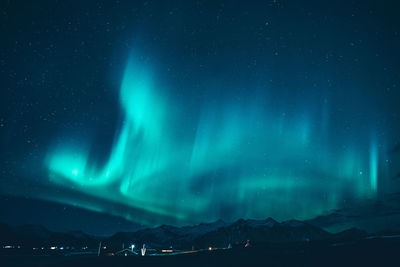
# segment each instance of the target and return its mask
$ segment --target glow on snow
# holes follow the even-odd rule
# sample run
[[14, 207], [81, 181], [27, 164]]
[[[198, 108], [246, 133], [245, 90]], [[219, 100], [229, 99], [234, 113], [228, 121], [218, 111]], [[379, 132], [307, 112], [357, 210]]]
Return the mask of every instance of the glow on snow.
[[[375, 142], [370, 141], [369, 158], [355, 148], [343, 151], [329, 145], [329, 138], [325, 106], [319, 112], [323, 115], [319, 124], [312, 123], [317, 119], [300, 106], [295, 113], [287, 114], [283, 108], [277, 112], [257, 98], [239, 105], [227, 98], [218, 105], [206, 103], [200, 107], [189, 107], [173, 98], [156, 80], [156, 73], [151, 72], [151, 66], [131, 57], [125, 69], [120, 89], [120, 104], [124, 112], [124, 117], [107, 161], [100, 167], [91, 162], [86, 147], [91, 144], [72, 145], [64, 143], [51, 147], [45, 160], [51, 182], [77, 191], [88, 196], [123, 205], [125, 209], [114, 209], [109, 206], [99, 207], [94, 203], [65, 198], [54, 200], [120, 216], [136, 222], [159, 224], [164, 223], [184, 224], [211, 221], [216, 219], [259, 218], [273, 217], [277, 219], [299, 218], [303, 219], [312, 217], [336, 208], [348, 193], [360, 198], [373, 197], [377, 190], [379, 153]], [[188, 123], [185, 112], [193, 108], [199, 108], [198, 116]]]

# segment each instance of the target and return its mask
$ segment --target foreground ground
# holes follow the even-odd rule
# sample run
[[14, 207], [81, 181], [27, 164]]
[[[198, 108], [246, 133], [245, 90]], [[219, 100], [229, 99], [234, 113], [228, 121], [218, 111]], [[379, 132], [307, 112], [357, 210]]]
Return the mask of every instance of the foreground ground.
[[206, 251], [197, 253], [171, 256], [147, 256], [146, 257], [136, 256], [121, 257], [93, 256], [0, 256], [0, 266], [72, 266], [76, 267], [83, 266], [110, 266], [114, 267], [121, 266], [221, 266], [400, 266], [400, 238], [380, 238], [378, 239], [368, 239], [346, 243], [329, 244], [321, 243], [306, 243], [287, 246], [265, 245], [260, 245], [249, 248], [240, 248], [212, 251]]

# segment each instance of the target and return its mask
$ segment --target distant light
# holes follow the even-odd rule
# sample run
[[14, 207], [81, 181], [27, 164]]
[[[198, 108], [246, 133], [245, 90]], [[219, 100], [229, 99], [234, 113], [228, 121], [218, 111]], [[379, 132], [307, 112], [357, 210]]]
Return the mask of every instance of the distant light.
[[132, 251], [135, 247], [135, 245], [133, 243], [131, 246]]
[[75, 176], [76, 176], [80, 173], [79, 172], [77, 169], [73, 169], [75, 170], [72, 170], [72, 174]]
[[51, 250], [55, 250], [57, 248], [55, 247], [50, 247]]
[[146, 252], [146, 248], [144, 243], [143, 246], [141, 249], [141, 255], [144, 256], [145, 256]]
[[212, 247], [210, 247], [207, 249], [211, 251], [212, 249]]

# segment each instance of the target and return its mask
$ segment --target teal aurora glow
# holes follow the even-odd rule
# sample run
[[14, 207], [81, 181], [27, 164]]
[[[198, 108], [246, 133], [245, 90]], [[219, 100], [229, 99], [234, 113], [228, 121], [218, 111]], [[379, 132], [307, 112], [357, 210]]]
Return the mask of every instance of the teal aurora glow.
[[[374, 198], [378, 189], [378, 180], [384, 171], [379, 164], [383, 160], [374, 131], [367, 131], [360, 137], [338, 136], [330, 127], [330, 101], [326, 99], [312, 108], [304, 101], [300, 101], [295, 107], [277, 106], [267, 94], [254, 95], [238, 102], [233, 95], [218, 99], [209, 94], [209, 100], [194, 106], [174, 98], [170, 90], [163, 87], [150, 63], [139, 60], [133, 54], [128, 61], [122, 79], [119, 99], [124, 116], [107, 160], [100, 166], [92, 162], [87, 148], [92, 144], [83, 142], [74, 144], [60, 142], [49, 149], [45, 161], [51, 182], [113, 204], [104, 206], [93, 201], [82, 201], [72, 198], [59, 198], [50, 194], [41, 196], [43, 198], [121, 216], [135, 222], [184, 224], [215, 220], [221, 217], [228, 220], [240, 217], [251, 218], [263, 218], [270, 216], [281, 220], [294, 217], [303, 219], [325, 213], [339, 206], [349, 195], [357, 199]], [[332, 137], [345, 145], [345, 149], [332, 141]], [[356, 146], [353, 142], [354, 138], [360, 138]], [[125, 208], [112, 208], [121, 204]]]

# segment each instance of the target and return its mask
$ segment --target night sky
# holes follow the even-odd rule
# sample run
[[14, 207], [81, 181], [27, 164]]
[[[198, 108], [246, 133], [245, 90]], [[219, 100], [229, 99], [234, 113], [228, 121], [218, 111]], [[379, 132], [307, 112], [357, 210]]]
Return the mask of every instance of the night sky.
[[[400, 21], [398, 1], [265, 1], [2, 1], [0, 5], [0, 76], [1, 82], [0, 117], [0, 221], [12, 224], [37, 223], [56, 230], [80, 229], [98, 234], [163, 224], [183, 225], [220, 220], [232, 221], [241, 218], [262, 219], [270, 217], [280, 220], [295, 218], [305, 220], [339, 211], [369, 210], [380, 206], [400, 221]], [[376, 210], [364, 216], [374, 220]]]

